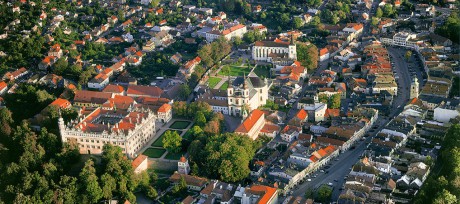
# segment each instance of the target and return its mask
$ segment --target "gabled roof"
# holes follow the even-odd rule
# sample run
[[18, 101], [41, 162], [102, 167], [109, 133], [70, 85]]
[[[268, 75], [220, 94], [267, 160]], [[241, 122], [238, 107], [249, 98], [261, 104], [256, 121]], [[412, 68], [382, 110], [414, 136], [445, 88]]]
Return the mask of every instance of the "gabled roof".
[[123, 93], [125, 91], [123, 87], [119, 85], [111, 84], [108, 85], [104, 88], [102, 92], [115, 93]]
[[257, 121], [262, 117], [264, 117], [264, 115], [263, 111], [256, 109], [255, 110], [251, 112], [251, 113], [235, 131], [236, 132], [244, 133], [248, 133], [254, 126]]
[[140, 155], [136, 158], [135, 158], [131, 164], [132, 164], [133, 169], [136, 169], [141, 163], [147, 159], [148, 159], [148, 157], [144, 155], [140, 154], [142, 155]]
[[70, 101], [66, 100], [67, 99], [58, 98], [49, 105], [51, 105], [56, 106], [60, 108], [67, 108], [71, 105]]
[[161, 106], [160, 107], [158, 110], [158, 112], [165, 113], [171, 110], [172, 107], [170, 107], [172, 106], [166, 103]]
[[127, 95], [135, 95], [142, 96], [159, 97], [165, 92], [158, 87], [154, 86], [149, 86], [133, 85], [129, 85], [127, 91]]

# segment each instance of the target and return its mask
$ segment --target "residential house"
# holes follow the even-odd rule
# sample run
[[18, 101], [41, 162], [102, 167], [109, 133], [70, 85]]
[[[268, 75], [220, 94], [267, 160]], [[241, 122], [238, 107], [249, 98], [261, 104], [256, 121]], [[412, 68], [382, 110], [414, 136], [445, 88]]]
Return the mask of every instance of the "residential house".
[[21, 68], [16, 70], [12, 72], [6, 72], [3, 77], [3, 80], [6, 80], [13, 81], [27, 74], [28, 73], [29, 73], [27, 69], [23, 67]]
[[134, 173], [137, 174], [141, 173], [142, 172], [147, 170], [148, 166], [148, 157], [144, 155], [141, 154], [133, 160], [131, 164], [134, 170]]
[[186, 175], [187, 174], [182, 174], [175, 172], [168, 180], [172, 183], [176, 185], [180, 182], [182, 176], [186, 182], [187, 186], [188, 189], [194, 191], [200, 191], [205, 188], [208, 183], [207, 179], [194, 176]]
[[302, 128], [300, 127], [290, 125], [286, 125], [280, 133], [282, 140], [283, 140], [290, 143], [297, 139], [300, 133], [302, 133]]

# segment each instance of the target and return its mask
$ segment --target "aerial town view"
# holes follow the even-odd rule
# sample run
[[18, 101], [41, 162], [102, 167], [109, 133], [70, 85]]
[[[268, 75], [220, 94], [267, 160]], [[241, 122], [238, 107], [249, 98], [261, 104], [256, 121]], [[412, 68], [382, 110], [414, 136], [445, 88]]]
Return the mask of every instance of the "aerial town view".
[[135, 204], [460, 204], [460, 10], [459, 0], [98, 0], [0, 0], [0, 204]]

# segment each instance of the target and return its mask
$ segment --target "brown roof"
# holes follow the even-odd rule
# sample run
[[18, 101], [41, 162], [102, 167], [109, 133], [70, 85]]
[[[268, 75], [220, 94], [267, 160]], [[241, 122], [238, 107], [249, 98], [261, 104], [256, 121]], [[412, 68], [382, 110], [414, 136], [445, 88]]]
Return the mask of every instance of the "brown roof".
[[105, 103], [108, 99], [112, 97], [112, 93], [108, 93], [92, 91], [82, 90], [78, 90], [75, 92], [74, 101], [75, 102], [88, 103], [101, 104]]
[[110, 84], [106, 86], [103, 90], [103, 92], [116, 93], [120, 93], [124, 92], [124, 88], [122, 86], [113, 84]]
[[149, 86], [133, 85], [129, 85], [127, 91], [127, 95], [148, 96], [158, 98], [165, 92], [158, 87], [154, 86]]
[[342, 146], [345, 142], [343, 141], [330, 138], [324, 137], [320, 136], [322, 137], [317, 137], [316, 141], [320, 143], [333, 145], [338, 146]]

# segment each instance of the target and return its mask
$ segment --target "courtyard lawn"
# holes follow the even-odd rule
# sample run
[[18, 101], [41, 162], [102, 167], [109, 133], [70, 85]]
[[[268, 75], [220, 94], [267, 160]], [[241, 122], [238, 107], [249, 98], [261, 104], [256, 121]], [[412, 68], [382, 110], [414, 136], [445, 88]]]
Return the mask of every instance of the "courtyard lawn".
[[270, 74], [270, 68], [266, 66], [258, 66], [254, 69], [254, 73], [258, 76], [262, 78], [269, 78]]
[[222, 79], [217, 77], [210, 77], [208, 80], [209, 86], [210, 88], [214, 88]]
[[143, 154], [151, 158], [159, 158], [167, 151], [164, 149], [153, 148], [149, 148], [143, 152]]
[[227, 81], [223, 83], [219, 89], [222, 90], [227, 90], [228, 86], [229, 85]]
[[[156, 141], [155, 139], [155, 142], [150, 146], [157, 147], [163, 147], [163, 142], [162, 142], [164, 135], [166, 132], [166, 131], [161, 135], [160, 136]], [[179, 135], [183, 132], [181, 131], [176, 130], [170, 130], [172, 131], [176, 131]]]
[[164, 158], [164, 159], [175, 160], [179, 160], [181, 156], [185, 155], [186, 153], [187, 152], [182, 152], [176, 153], [168, 152], [168, 153]]
[[184, 129], [188, 127], [188, 125], [192, 122], [186, 121], [176, 121], [168, 128], [175, 129]]
[[243, 67], [231, 65], [225, 65], [221, 70], [219, 73], [219, 75], [226, 76], [228, 76], [230, 72], [230, 76], [243, 76], [244, 74], [248, 75], [250, 72], [252, 68], [248, 68], [247, 66], [241, 66]]

